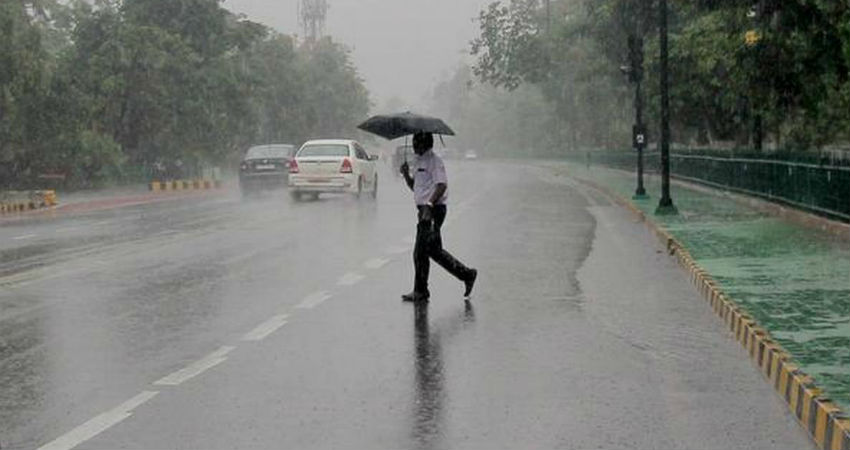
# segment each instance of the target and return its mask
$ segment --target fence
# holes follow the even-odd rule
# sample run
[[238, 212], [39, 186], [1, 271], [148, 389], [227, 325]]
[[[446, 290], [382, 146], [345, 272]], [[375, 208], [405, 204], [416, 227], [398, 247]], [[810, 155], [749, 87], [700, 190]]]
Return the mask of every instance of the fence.
[[[695, 151], [672, 151], [670, 157], [671, 175], [676, 178], [761, 197], [777, 202], [783, 203], [835, 219], [850, 222], [850, 161], [807, 154], [799, 155], [780, 154], [760, 155], [736, 155], [729, 152]], [[586, 155], [588, 162], [633, 171], [637, 162], [635, 152], [594, 151]], [[645, 156], [646, 172], [660, 172], [660, 152], [647, 152]]]

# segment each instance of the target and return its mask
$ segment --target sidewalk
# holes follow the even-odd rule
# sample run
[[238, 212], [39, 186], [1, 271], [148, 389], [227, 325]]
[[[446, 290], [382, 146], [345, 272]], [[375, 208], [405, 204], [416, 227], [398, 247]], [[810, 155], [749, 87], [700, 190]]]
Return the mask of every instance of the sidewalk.
[[[650, 200], [631, 202], [667, 230], [689, 250], [697, 263], [711, 274], [724, 292], [769, 331], [773, 338], [789, 352], [804, 372], [813, 376], [818, 386], [846, 411], [850, 409], [850, 248], [850, 243], [832, 234], [803, 226], [766, 214], [717, 192], [713, 193], [700, 189], [691, 189], [672, 183], [671, 196], [680, 213], [678, 216], [662, 217], [653, 215], [660, 193], [660, 178], [650, 175], [645, 181]], [[551, 166], [557, 171], [604, 186], [624, 199], [631, 199], [636, 185], [634, 175], [606, 168], [559, 162]]]

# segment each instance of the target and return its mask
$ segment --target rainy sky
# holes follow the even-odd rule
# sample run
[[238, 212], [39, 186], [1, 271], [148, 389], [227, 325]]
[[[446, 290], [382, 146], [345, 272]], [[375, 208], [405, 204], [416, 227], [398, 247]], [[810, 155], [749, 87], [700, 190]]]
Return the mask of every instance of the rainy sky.
[[[462, 61], [468, 59], [469, 41], [477, 35], [477, 24], [474, 20], [481, 9], [493, 0], [330, 0], [326, 32], [353, 49], [354, 60], [369, 89], [378, 108], [396, 96], [410, 106], [418, 105], [436, 82], [445, 77]], [[265, 24], [287, 34], [301, 33], [297, 15], [298, 0], [225, 0], [223, 5], [234, 12], [247, 14], [248, 18]]]

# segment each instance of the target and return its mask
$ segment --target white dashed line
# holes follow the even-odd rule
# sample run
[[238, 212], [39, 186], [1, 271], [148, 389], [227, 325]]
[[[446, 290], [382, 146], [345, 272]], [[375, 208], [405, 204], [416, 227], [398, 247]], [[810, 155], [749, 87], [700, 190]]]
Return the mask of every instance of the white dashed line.
[[390, 247], [385, 250], [385, 253], [389, 255], [395, 255], [407, 252], [410, 248], [409, 247], [397, 246], [393, 246], [395, 247]]
[[132, 411], [158, 394], [156, 391], [143, 391], [143, 392], [111, 410], [97, 416], [56, 439], [40, 447], [38, 450], [70, 450], [89, 440], [132, 415]]
[[363, 276], [355, 272], [351, 272], [344, 275], [338, 280], [337, 284], [341, 286], [351, 286], [363, 280], [364, 278]]
[[322, 291], [310, 295], [295, 307], [301, 309], [311, 309], [319, 305], [332, 297], [327, 291]]
[[364, 266], [369, 269], [379, 269], [385, 265], [390, 261], [384, 258], [374, 258], [364, 262]]
[[37, 234], [27, 234], [29, 235], [24, 235], [11, 238], [14, 240], [24, 240], [33, 238], [37, 236]]
[[226, 355], [236, 348], [232, 346], [223, 346], [218, 350], [188, 366], [162, 378], [154, 383], [154, 385], [163, 385], [176, 386], [204, 372], [226, 360]]
[[261, 341], [287, 323], [289, 315], [285, 314], [282, 314], [271, 317], [270, 319], [258, 326], [253, 330], [245, 334], [242, 338], [243, 341]]

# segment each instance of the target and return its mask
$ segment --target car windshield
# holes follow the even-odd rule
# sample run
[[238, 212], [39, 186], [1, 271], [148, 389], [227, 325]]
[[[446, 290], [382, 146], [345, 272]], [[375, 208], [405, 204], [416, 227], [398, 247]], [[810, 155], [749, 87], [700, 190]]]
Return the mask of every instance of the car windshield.
[[258, 146], [250, 148], [245, 155], [245, 159], [279, 158], [286, 158], [291, 155], [294, 147], [286, 145], [271, 145], [267, 146]]
[[298, 154], [299, 157], [340, 157], [349, 156], [349, 147], [344, 144], [311, 144], [303, 147]]

